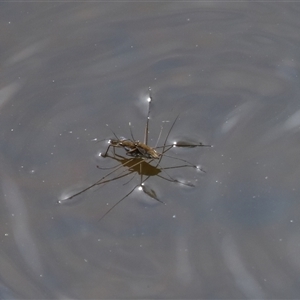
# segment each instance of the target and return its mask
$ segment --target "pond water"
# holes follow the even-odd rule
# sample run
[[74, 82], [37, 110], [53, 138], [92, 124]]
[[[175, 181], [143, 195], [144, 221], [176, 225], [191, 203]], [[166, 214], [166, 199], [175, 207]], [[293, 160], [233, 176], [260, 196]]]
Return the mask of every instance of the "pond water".
[[[0, 86], [1, 160], [0, 184], [1, 188], [0, 299], [29, 298], [33, 299], [66, 298], [92, 299], [153, 298], [167, 299], [192, 298], [219, 299], [242, 298], [298, 298], [300, 294], [300, 193], [299, 189], [300, 167], [300, 101], [299, 68], [300, 64], [299, 3], [241, 2], [121, 2], [115, 3], [2, 3], [0, 12], [1, 28], [1, 82]], [[138, 169], [127, 176], [96, 187], [76, 197], [67, 204], [58, 204], [58, 200], [92, 184], [110, 172], [110, 168], [129, 158], [123, 149], [118, 149], [116, 158], [98, 156], [108, 147], [107, 140], [115, 136], [131, 138], [129, 122], [135, 139], [143, 142], [147, 113], [147, 95], [150, 87], [153, 98], [149, 122], [149, 145], [155, 147], [162, 128], [159, 146], [179, 141], [209, 144], [214, 147], [172, 148], [167, 154], [201, 166], [205, 173], [192, 168], [173, 168], [183, 163], [175, 159], [164, 157], [158, 166], [160, 173], [147, 178], [147, 191], [154, 192], [161, 203], [136, 189], [99, 222], [99, 218], [141, 182]], [[194, 188], [165, 179], [170, 177], [185, 182], [193, 182]], [[117, 174], [125, 174], [131, 170], [123, 164]], [[169, 130], [178, 115], [174, 128]]]

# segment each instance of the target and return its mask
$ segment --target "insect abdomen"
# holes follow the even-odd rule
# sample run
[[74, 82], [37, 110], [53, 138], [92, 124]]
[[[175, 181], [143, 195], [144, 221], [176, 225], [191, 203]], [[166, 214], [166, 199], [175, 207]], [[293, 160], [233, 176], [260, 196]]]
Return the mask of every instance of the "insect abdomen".
[[136, 145], [139, 151], [142, 155], [143, 156], [147, 158], [152, 158], [157, 159], [159, 158], [159, 154], [152, 148], [147, 145], [141, 143], [137, 143], [137, 145]]

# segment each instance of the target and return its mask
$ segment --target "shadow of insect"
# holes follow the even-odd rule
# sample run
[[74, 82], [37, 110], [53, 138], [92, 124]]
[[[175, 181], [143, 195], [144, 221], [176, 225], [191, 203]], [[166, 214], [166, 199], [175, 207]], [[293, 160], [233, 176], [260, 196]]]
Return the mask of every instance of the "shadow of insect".
[[[66, 202], [97, 186], [101, 186], [116, 180], [132, 175], [129, 181], [122, 185], [125, 185], [132, 181], [137, 174], [140, 177], [139, 182], [124, 196], [118, 201], [107, 211], [100, 217], [99, 222], [121, 202], [133, 193], [136, 188], [138, 188], [151, 198], [161, 203], [164, 203], [157, 195], [155, 191], [144, 183], [152, 176], [156, 176], [167, 181], [180, 184], [191, 187], [195, 186], [191, 183], [178, 180], [169, 175], [166, 170], [182, 168], [194, 168], [204, 172], [200, 167], [193, 164], [186, 160], [165, 154], [174, 147], [184, 147], [188, 148], [201, 147], [213, 147], [210, 145], [205, 145], [201, 143], [193, 144], [182, 142], [167, 144], [169, 136], [179, 116], [176, 117], [167, 133], [166, 137], [162, 146], [158, 146], [152, 147], [148, 145], [149, 125], [152, 97], [149, 89], [149, 96], [147, 100], [149, 104], [143, 142], [134, 139], [130, 123], [130, 129], [131, 139], [119, 138], [113, 131], [114, 138], [108, 141], [109, 144], [104, 154], [101, 154], [102, 157], [111, 159], [117, 162], [115, 166], [107, 168], [97, 166], [98, 169], [109, 171], [104, 176], [94, 183], [66, 198], [58, 201], [61, 204]], [[161, 163], [163, 156], [181, 162], [181, 164], [167, 167], [161, 167]], [[129, 158], [119, 155], [115, 150], [119, 148], [125, 150], [125, 153]], [[156, 145], [158, 143], [162, 133], [163, 127], [161, 128]]]

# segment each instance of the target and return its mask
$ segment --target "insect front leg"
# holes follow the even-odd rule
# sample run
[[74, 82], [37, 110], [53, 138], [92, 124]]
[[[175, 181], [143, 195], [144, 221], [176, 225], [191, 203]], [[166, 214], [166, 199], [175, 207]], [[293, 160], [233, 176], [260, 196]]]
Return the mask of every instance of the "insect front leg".
[[102, 156], [103, 157], [107, 157], [108, 156], [108, 152], [111, 146], [112, 148], [113, 146], [113, 152], [115, 156], [115, 149], [116, 145], [115, 145], [110, 142], [109, 143], [109, 144], [105, 152]]
[[105, 157], [108, 156], [108, 152], [111, 146], [112, 148], [113, 146], [113, 152], [114, 156], [116, 155], [115, 150], [116, 146], [117, 147], [121, 148], [120, 147], [124, 148], [124, 146], [122, 145], [120, 140], [115, 140], [111, 139], [110, 141], [109, 139], [109, 145], [106, 150], [104, 154], [101, 156]]
[[111, 146], [111, 145], [110, 143], [106, 150], [104, 154], [101, 154], [102, 157], [106, 157], [109, 149]]

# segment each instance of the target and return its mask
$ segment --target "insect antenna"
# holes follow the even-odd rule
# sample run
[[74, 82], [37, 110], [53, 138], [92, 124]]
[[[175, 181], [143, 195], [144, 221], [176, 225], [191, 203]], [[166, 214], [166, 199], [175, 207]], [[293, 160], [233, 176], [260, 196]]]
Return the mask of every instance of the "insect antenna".
[[117, 140], [121, 140], [120, 139], [115, 133], [108, 125], [107, 123], [106, 125], [112, 133]]

